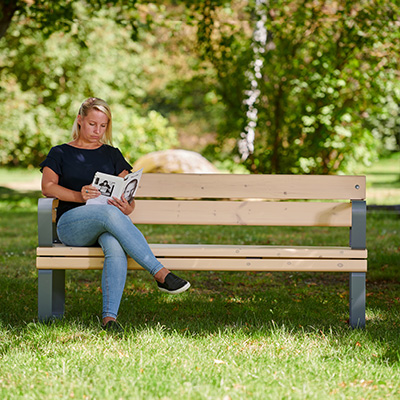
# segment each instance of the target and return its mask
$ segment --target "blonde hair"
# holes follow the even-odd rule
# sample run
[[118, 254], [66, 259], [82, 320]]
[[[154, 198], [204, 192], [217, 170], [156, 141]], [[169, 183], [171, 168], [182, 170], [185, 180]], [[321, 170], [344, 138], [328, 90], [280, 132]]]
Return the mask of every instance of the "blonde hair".
[[[92, 97], [85, 100], [82, 104], [80, 108], [78, 113], [82, 118], [86, 117], [91, 110], [95, 109], [104, 113], [108, 118], [108, 122], [105, 134], [100, 141], [103, 143], [112, 145], [112, 117], [110, 107], [103, 99]], [[78, 115], [74, 122], [72, 130], [72, 136], [73, 140], [77, 140], [80, 135], [80, 126], [78, 122]]]

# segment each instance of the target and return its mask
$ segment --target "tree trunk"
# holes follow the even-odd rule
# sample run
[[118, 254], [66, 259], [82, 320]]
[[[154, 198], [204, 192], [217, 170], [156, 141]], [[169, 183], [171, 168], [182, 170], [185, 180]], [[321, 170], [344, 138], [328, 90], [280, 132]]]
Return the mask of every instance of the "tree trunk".
[[278, 92], [276, 97], [275, 106], [275, 135], [273, 145], [273, 149], [271, 161], [271, 173], [279, 173], [281, 157], [280, 150], [282, 146], [281, 128], [282, 118], [282, 102], [283, 90], [281, 82], [279, 85]]
[[14, 0], [8, 0], [1, 2], [0, 7], [0, 39], [3, 37], [8, 29], [11, 22], [13, 16], [18, 8], [18, 2]]

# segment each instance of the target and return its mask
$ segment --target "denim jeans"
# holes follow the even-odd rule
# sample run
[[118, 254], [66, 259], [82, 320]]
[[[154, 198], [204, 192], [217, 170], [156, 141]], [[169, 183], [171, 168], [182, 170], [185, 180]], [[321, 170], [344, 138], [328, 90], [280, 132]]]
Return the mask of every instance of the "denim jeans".
[[163, 266], [155, 257], [142, 233], [137, 229], [128, 216], [124, 215], [117, 207], [110, 205], [87, 205], [77, 207], [64, 213], [60, 218], [57, 225], [58, 238], [67, 246], [92, 246], [98, 242], [103, 250], [105, 257], [102, 276], [103, 306], [103, 318], [108, 316], [116, 319], [125, 284], [127, 271], [127, 254], [154, 276]]

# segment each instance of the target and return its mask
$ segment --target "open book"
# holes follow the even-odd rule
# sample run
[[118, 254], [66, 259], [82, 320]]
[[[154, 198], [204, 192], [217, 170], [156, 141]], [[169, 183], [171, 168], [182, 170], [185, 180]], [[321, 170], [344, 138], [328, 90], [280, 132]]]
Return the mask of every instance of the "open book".
[[128, 202], [131, 202], [138, 188], [143, 169], [141, 169], [125, 176], [124, 178], [100, 172], [96, 172], [92, 183], [102, 194], [96, 198], [87, 200], [86, 204], [107, 204], [108, 200], [114, 197], [120, 199], [123, 195]]

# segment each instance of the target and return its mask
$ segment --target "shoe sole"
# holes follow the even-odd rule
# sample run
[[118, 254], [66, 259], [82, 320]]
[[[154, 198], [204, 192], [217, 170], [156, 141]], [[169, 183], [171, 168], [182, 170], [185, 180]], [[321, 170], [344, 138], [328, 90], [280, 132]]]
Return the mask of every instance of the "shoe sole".
[[191, 285], [190, 284], [188, 281], [184, 286], [180, 288], [173, 291], [168, 290], [164, 288], [159, 287], [159, 290], [165, 293], [172, 294], [178, 294], [183, 292], [189, 289]]

